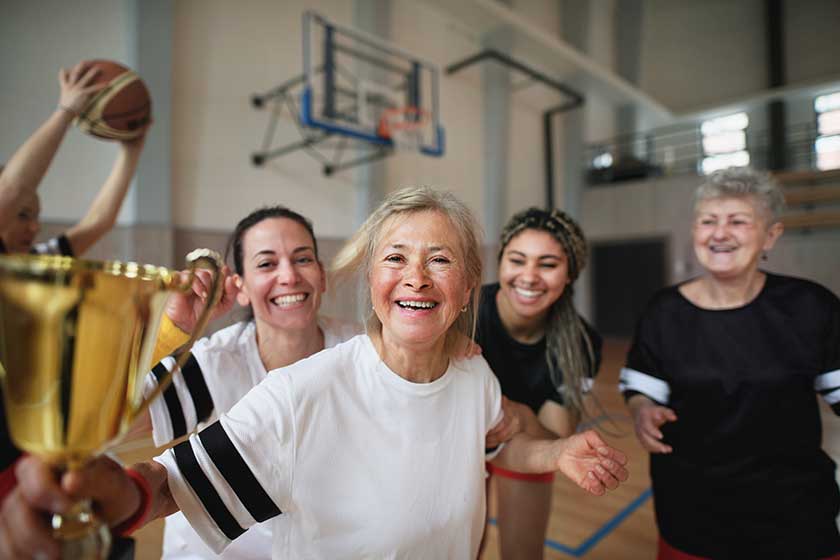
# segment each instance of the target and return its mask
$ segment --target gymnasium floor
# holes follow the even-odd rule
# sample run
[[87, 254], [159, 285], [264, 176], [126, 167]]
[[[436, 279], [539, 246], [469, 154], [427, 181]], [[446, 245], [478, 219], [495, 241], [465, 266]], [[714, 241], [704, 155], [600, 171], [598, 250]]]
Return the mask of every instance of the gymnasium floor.
[[[547, 560], [578, 558], [590, 560], [645, 560], [654, 558], [656, 538], [647, 466], [647, 455], [636, 442], [621, 399], [616, 390], [618, 375], [627, 347], [627, 341], [605, 340], [602, 370], [595, 385], [595, 392], [607, 413], [625, 434], [621, 437], [605, 436], [610, 443], [627, 453], [630, 459], [630, 479], [618, 489], [600, 498], [587, 495], [560, 476], [555, 480], [553, 510], [544, 554]], [[157, 521], [137, 532], [137, 560], [159, 559], [163, 521]], [[822, 406], [825, 430], [824, 445], [834, 460], [840, 462], [840, 420], [833, 415], [827, 407]], [[131, 449], [120, 454], [126, 462], [138, 461], [153, 456], [154, 452], [150, 441], [127, 444]], [[484, 560], [498, 560], [495, 528], [491, 527]], [[491, 492], [491, 515], [493, 505]]]

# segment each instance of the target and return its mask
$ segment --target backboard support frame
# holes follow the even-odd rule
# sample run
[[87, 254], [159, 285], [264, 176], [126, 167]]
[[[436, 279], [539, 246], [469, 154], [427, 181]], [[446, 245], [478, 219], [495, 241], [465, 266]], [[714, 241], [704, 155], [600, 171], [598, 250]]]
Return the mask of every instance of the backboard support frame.
[[[445, 136], [439, 114], [439, 70], [436, 66], [369, 34], [332, 23], [313, 11], [303, 13], [303, 73], [264, 93], [252, 95], [252, 104], [259, 109], [269, 104], [273, 107], [261, 150], [252, 154], [252, 162], [259, 166], [271, 159], [302, 149], [322, 164], [325, 175], [388, 157], [395, 152], [394, 140], [379, 134], [381, 117], [388, 110], [404, 106], [422, 108], [429, 118], [417, 151], [423, 155], [440, 157], [445, 151]], [[280, 118], [285, 111], [293, 119], [301, 139], [278, 147], [273, 147], [274, 137]], [[344, 160], [344, 153], [350, 150], [358, 152], [355, 158]], [[335, 140], [338, 146], [329, 146], [328, 140]], [[324, 147], [333, 151], [331, 156], [324, 153]]]

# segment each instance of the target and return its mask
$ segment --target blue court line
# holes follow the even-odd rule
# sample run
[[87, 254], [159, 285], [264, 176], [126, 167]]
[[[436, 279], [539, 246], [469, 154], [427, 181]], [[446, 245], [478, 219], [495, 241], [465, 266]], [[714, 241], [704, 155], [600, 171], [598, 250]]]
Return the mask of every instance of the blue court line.
[[[576, 547], [571, 547], [547, 538], [544, 545], [556, 551], [564, 553], [576, 558], [582, 557], [585, 554], [615, 529], [630, 515], [652, 496], [652, 490], [648, 488], [621, 510], [612, 518]], [[489, 520], [489, 524], [496, 525], [495, 517]]]

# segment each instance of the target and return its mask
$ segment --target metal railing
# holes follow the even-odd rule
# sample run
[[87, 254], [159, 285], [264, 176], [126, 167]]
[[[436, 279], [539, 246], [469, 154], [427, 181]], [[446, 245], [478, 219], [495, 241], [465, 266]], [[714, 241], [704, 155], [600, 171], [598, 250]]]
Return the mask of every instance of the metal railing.
[[[709, 154], [704, 154], [699, 122], [659, 128], [647, 132], [621, 135], [604, 142], [592, 143], [585, 148], [582, 166], [587, 172], [588, 181], [592, 186], [652, 176], [675, 174], [695, 174], [700, 172], [703, 159]], [[814, 146], [817, 135], [816, 122], [805, 122], [788, 125], [785, 130], [785, 170], [803, 170], [816, 169], [816, 154]], [[750, 165], [759, 169], [766, 169], [770, 144], [769, 130], [749, 127], [745, 130], [746, 136], [746, 149], [750, 156]], [[597, 158], [601, 166], [594, 164]]]

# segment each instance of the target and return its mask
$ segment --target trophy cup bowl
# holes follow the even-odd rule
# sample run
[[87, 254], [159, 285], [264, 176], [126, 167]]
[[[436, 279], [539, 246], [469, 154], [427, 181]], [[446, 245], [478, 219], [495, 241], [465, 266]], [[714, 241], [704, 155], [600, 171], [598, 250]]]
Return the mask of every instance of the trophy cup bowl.
[[[9, 432], [17, 447], [46, 461], [59, 471], [78, 468], [119, 441], [139, 414], [166, 388], [172, 376], [162, 381], [156, 391], [144, 398], [144, 378], [150, 368], [160, 321], [169, 290], [190, 290], [197, 267], [213, 271], [213, 284], [205, 308], [180, 358], [186, 361], [191, 344], [200, 336], [221, 293], [219, 254], [202, 248], [187, 255], [188, 277], [161, 267], [114, 261], [90, 261], [57, 256], [0, 255], [0, 370]], [[62, 541], [63, 558], [106, 558], [110, 545], [110, 530], [94, 516], [89, 501], [80, 501], [69, 514], [53, 516], [53, 531]]]

